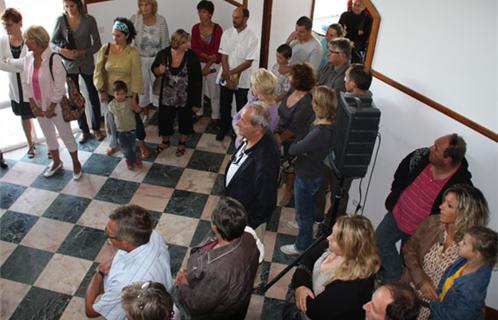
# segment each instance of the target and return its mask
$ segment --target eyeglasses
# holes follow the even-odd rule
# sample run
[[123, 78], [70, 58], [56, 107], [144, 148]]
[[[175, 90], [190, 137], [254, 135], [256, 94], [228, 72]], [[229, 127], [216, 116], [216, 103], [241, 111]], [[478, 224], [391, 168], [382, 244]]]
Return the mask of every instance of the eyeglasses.
[[104, 230], [104, 233], [106, 237], [112, 240], [118, 240], [118, 237], [114, 236], [111, 236], [109, 233], [107, 226], [106, 226]]

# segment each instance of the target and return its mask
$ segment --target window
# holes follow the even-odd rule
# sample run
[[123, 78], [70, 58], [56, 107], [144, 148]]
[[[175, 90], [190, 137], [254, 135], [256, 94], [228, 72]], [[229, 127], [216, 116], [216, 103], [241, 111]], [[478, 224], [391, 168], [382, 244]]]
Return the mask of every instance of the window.
[[314, 0], [313, 25], [313, 31], [323, 36], [326, 32], [329, 25], [338, 22], [341, 14], [347, 10], [347, 1], [345, 0], [336, 1], [324, 0]]
[[[12, 7], [17, 9], [23, 14], [23, 30], [32, 25], [41, 25], [51, 34], [55, 26], [56, 18], [60, 15], [63, 10], [63, 0], [4, 0], [0, 2], [0, 12], [7, 8]], [[15, 116], [10, 109], [9, 89], [7, 75], [4, 71], [0, 71], [0, 125], [1, 129], [0, 150], [7, 151], [25, 145], [26, 141], [21, 124], [20, 117]], [[37, 142], [43, 139], [43, 135], [36, 120], [34, 122], [34, 138]], [[1, 27], [0, 35], [5, 36], [5, 30]]]

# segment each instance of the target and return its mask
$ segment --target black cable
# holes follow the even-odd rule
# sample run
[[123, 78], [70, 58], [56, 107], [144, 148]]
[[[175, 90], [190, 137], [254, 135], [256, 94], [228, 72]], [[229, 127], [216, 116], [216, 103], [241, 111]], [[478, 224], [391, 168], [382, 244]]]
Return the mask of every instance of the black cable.
[[370, 185], [375, 167], [379, 152], [381, 143], [381, 135], [379, 131], [377, 134], [379, 141], [377, 149], [375, 155], [374, 161], [372, 165], [372, 169], [370, 174], [365, 195], [365, 200], [364, 198], [362, 213], [365, 206], [369, 190]]
[[354, 214], [357, 215], [359, 211], [362, 207], [361, 205], [362, 197], [362, 188], [363, 176], [360, 180], [358, 188], [359, 196], [359, 200], [355, 209], [355, 210]]

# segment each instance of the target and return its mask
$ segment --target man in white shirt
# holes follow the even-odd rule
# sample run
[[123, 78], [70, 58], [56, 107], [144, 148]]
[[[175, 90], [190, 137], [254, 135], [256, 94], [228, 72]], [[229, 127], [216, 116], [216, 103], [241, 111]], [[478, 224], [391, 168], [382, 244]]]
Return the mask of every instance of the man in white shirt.
[[102, 316], [109, 320], [120, 319], [125, 319], [125, 313], [121, 301], [121, 292], [124, 287], [136, 282], [152, 281], [162, 283], [171, 294], [172, 283], [168, 248], [158, 231], [153, 230], [155, 224], [147, 210], [135, 205], [128, 205], [116, 209], [109, 217], [105, 232], [111, 245], [118, 249], [114, 257], [110, 261], [100, 264], [87, 289], [85, 300], [85, 311], [87, 316], [91, 318]]
[[221, 120], [220, 129], [215, 138], [219, 141], [223, 140], [224, 136], [230, 131], [231, 125], [231, 107], [234, 93], [238, 112], [247, 102], [247, 97], [250, 85], [250, 76], [255, 65], [254, 61], [259, 59], [260, 49], [259, 37], [247, 26], [247, 21], [249, 17], [249, 10], [239, 7], [232, 13], [233, 27], [225, 31], [222, 36], [219, 51], [221, 55], [222, 66], [217, 81], [220, 85], [220, 106]]
[[301, 64], [305, 62], [310, 63], [316, 73], [320, 66], [323, 53], [322, 47], [319, 41], [314, 36], [312, 33], [312, 20], [305, 16], [301, 16], [296, 23], [295, 31], [290, 34], [286, 42], [288, 44], [292, 47], [292, 56], [289, 64]]

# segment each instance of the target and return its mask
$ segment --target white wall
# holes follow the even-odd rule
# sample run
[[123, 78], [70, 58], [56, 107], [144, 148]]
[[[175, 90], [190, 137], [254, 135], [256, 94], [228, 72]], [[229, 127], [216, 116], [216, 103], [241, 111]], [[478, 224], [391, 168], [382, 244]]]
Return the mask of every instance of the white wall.
[[[496, 0], [463, 1], [442, 0], [438, 1], [422, 0], [409, 2], [401, 1], [375, 0], [374, 3], [381, 16], [381, 25], [373, 65], [374, 69], [447, 106], [494, 131], [498, 131], [497, 98], [497, 47], [498, 31], [496, 24], [498, 17]], [[467, 156], [475, 185], [481, 189], [489, 202], [491, 221], [489, 227], [498, 231], [498, 200], [496, 196], [498, 188], [498, 144], [378, 80], [374, 80], [372, 88], [376, 105], [382, 110], [381, 125], [382, 143], [364, 213], [377, 225], [385, 214], [384, 201], [390, 187], [394, 171], [402, 158], [415, 148], [431, 145], [435, 138], [453, 132], [459, 133], [466, 139], [468, 146]], [[498, 309], [498, 275], [495, 271], [488, 292], [487, 305]], [[350, 209], [353, 200], [359, 199], [356, 182], [351, 188]]]
[[[312, 1], [310, 0], [291, 1], [287, 0], [273, 0], [272, 17], [270, 36], [270, 41], [268, 55], [269, 56], [268, 63], [269, 69], [276, 61], [276, 49], [285, 42], [290, 33], [295, 30], [295, 24], [298, 18], [304, 15], [311, 16], [311, 11]], [[259, 1], [263, 1], [261, 0], [250, 0], [249, 3]]]
[[[103, 43], [111, 41], [111, 36], [113, 20], [119, 16], [128, 17], [137, 12], [137, 0], [120, 0], [118, 1], [108, 1], [87, 5], [89, 14], [93, 15], [98, 22], [99, 30]], [[158, 13], [164, 16], [167, 21], [170, 35], [176, 30], [181, 28], [190, 33], [191, 28], [194, 24], [199, 22], [196, 7], [199, 1], [195, 0], [168, 0], [166, 1], [159, 1]], [[215, 11], [213, 17], [213, 21], [221, 25], [224, 30], [232, 27], [232, 13], [235, 7], [224, 1], [214, 1], [215, 7]], [[250, 18], [247, 24], [259, 35], [261, 32], [262, 10], [262, 1], [249, 1]]]

